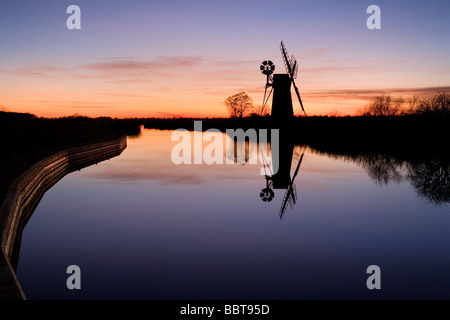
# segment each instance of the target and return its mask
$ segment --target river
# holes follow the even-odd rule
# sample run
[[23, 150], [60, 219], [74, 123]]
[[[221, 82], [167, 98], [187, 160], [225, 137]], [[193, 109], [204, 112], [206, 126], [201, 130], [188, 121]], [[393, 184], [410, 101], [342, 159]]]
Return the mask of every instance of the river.
[[[234, 149], [249, 152], [242, 160], [229, 154], [232, 150], [224, 144], [223, 151], [224, 164], [174, 164], [172, 151], [179, 142], [170, 140], [173, 132], [144, 129], [139, 137], [128, 138], [127, 148], [120, 156], [69, 174], [47, 191], [24, 230], [16, 274], [28, 299], [272, 299], [294, 300], [301, 299], [450, 299], [450, 210], [445, 195], [448, 185], [436, 187], [444, 193], [444, 199], [426, 193], [417, 182], [420, 166], [401, 163], [393, 167], [374, 164], [374, 158], [344, 157], [317, 151], [307, 146], [292, 145], [285, 154], [291, 155], [287, 167], [286, 156], [280, 163], [277, 178], [263, 162], [251, 163], [252, 156], [258, 158], [258, 148], [251, 144], [237, 144]], [[69, 265], [79, 265], [81, 289], [69, 290], [66, 285]], [[375, 281], [381, 288], [368, 289], [369, 266], [377, 266], [379, 270]], [[222, 134], [224, 141], [230, 138]]]

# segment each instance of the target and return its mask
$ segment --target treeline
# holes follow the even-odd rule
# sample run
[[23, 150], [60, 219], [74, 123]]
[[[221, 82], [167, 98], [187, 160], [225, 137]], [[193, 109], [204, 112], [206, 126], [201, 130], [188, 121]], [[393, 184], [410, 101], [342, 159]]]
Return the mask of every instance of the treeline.
[[391, 116], [414, 115], [450, 115], [450, 95], [446, 93], [440, 93], [428, 98], [423, 98], [416, 96], [411, 97], [406, 99], [402, 97], [393, 97], [389, 95], [381, 95], [373, 97], [365, 107], [357, 112], [356, 116]]

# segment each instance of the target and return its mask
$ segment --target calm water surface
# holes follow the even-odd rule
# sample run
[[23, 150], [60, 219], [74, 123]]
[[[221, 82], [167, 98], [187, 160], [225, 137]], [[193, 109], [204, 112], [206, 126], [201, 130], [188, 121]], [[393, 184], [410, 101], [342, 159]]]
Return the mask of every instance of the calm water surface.
[[[266, 177], [260, 174], [262, 164], [176, 165], [171, 162], [171, 150], [178, 143], [170, 141], [171, 131], [145, 130], [139, 138], [128, 139], [128, 147], [120, 156], [68, 175], [46, 193], [24, 230], [17, 273], [20, 282], [28, 299], [384, 299], [450, 299], [450, 212], [448, 204], [434, 205], [422, 197], [406, 178], [385, 184], [379, 184], [361, 163], [325, 155], [303, 146], [294, 146], [290, 176], [294, 176], [298, 162], [302, 159], [294, 182], [297, 203], [287, 207], [280, 220], [280, 210], [287, 189], [274, 189], [274, 199], [269, 202], [262, 201], [260, 193], [266, 186]], [[81, 290], [68, 290], [66, 268], [74, 264], [81, 268]], [[381, 270], [381, 290], [368, 290], [366, 268], [377, 264]], [[249, 156], [257, 154], [253, 145], [249, 145]], [[231, 152], [225, 147], [225, 158]]]

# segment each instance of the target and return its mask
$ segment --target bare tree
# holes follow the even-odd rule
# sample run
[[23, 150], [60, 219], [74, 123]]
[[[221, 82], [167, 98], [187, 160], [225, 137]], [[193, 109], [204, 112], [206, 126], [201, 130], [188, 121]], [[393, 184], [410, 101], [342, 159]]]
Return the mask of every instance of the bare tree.
[[398, 115], [402, 112], [402, 108], [405, 101], [402, 97], [397, 98], [393, 98], [389, 95], [382, 95], [380, 96], [376, 96], [372, 98], [368, 105], [365, 109], [363, 114], [373, 116], [394, 116]]
[[240, 92], [236, 94], [227, 98], [224, 102], [225, 105], [231, 117], [242, 117], [252, 110], [253, 106], [253, 103], [251, 98], [244, 92]]
[[415, 95], [411, 96], [413, 97], [408, 98], [406, 102], [407, 104], [407, 109], [405, 110], [405, 114], [413, 114], [417, 113], [417, 110], [419, 106], [422, 102], [422, 99], [419, 97]]
[[428, 99], [423, 99], [417, 108], [417, 113], [424, 114], [429, 114], [450, 115], [450, 95], [446, 93], [440, 93]]

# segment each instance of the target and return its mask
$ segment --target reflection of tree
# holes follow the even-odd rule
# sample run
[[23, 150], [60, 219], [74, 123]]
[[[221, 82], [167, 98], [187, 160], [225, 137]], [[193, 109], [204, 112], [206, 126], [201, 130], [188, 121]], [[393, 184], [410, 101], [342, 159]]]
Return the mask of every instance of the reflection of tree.
[[387, 184], [391, 182], [401, 182], [403, 179], [402, 173], [403, 163], [395, 158], [390, 156], [379, 154], [373, 155], [360, 155], [356, 157], [355, 162], [361, 165], [367, 172], [370, 178], [371, 178], [378, 184], [383, 185]]
[[433, 204], [438, 205], [450, 202], [450, 161], [448, 161], [437, 159], [433, 159], [413, 164], [409, 164], [408, 168], [409, 170], [408, 178], [420, 196], [424, 197]]
[[342, 152], [337, 150], [329, 151], [325, 148], [317, 149], [313, 149], [313, 152], [320, 154], [325, 154], [330, 157], [343, 160], [355, 162], [363, 168], [372, 180], [381, 185], [386, 185], [393, 182], [398, 183], [402, 181], [409, 181], [419, 196], [422, 197], [434, 205], [441, 205], [450, 204], [450, 157], [446, 154], [436, 155], [428, 158], [422, 153], [411, 153], [407, 156], [393, 153], [352, 153], [348, 149]]

